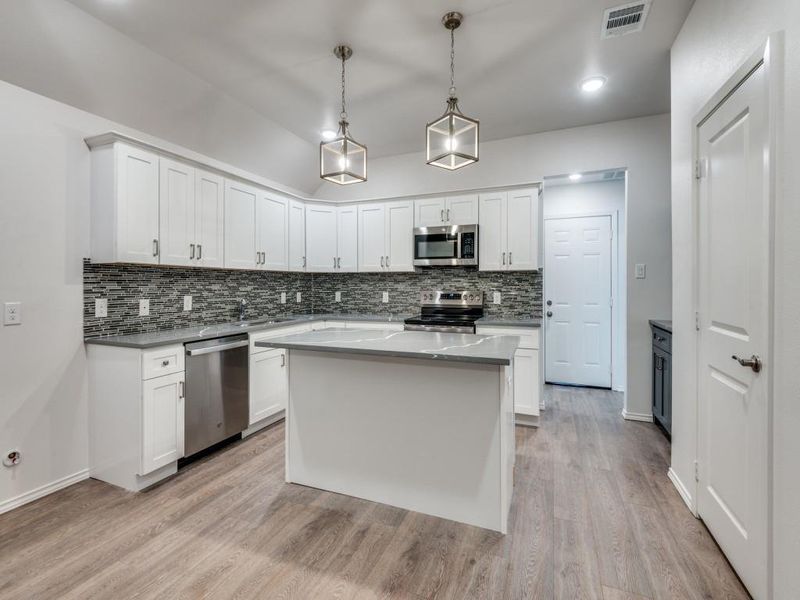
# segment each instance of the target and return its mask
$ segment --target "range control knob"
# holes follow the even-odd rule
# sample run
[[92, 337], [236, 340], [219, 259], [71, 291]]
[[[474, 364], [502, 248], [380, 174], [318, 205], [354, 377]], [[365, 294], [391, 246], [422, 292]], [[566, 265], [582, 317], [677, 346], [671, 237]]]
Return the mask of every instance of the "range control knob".
[[462, 300], [466, 300], [467, 298], [467, 294], [462, 294]]

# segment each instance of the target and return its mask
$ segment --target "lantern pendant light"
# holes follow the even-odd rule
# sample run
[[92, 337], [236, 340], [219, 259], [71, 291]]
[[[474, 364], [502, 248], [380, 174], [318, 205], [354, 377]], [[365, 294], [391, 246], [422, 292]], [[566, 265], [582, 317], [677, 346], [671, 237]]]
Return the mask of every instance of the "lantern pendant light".
[[446, 103], [447, 109], [443, 115], [426, 126], [427, 164], [451, 170], [455, 170], [478, 161], [479, 131], [479, 121], [465, 116], [459, 108], [454, 79], [454, 30], [460, 26], [464, 16], [458, 12], [448, 12], [442, 19], [443, 25], [450, 31], [451, 41], [450, 63], [451, 85]]
[[352, 55], [352, 49], [344, 44], [334, 48], [334, 55], [341, 60], [342, 67], [341, 74], [341, 110], [338, 133], [336, 137], [329, 141], [320, 143], [320, 176], [324, 179], [342, 185], [363, 182], [367, 180], [367, 147], [357, 142], [351, 138], [349, 133], [345, 101], [345, 63]]

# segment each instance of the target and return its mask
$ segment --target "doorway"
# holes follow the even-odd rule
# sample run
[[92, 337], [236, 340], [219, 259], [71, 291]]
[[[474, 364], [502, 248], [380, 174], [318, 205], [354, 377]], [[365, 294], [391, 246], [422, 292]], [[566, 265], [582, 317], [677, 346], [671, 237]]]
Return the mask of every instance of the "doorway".
[[544, 225], [544, 290], [545, 382], [556, 384], [605, 388], [624, 391], [625, 372], [624, 301], [624, 259], [625, 169], [604, 171], [545, 178], [543, 207]]

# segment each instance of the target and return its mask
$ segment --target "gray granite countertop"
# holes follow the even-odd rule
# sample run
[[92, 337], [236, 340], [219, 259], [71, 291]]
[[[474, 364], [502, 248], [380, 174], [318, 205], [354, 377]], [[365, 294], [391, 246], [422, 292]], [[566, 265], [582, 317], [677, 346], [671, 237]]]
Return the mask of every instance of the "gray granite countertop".
[[296, 350], [373, 355], [503, 365], [510, 365], [519, 344], [518, 336], [500, 336], [409, 331], [367, 330], [333, 328], [257, 341], [255, 346]]
[[173, 344], [179, 344], [225, 336], [271, 329], [304, 322], [332, 320], [375, 322], [402, 322], [411, 315], [401, 314], [392, 315], [348, 314], [315, 314], [313, 315], [296, 315], [272, 318], [260, 318], [223, 324], [185, 328], [118, 336], [104, 336], [84, 339], [85, 343], [143, 349]]
[[517, 319], [497, 317], [482, 317], [476, 321], [476, 325], [479, 326], [504, 327], [537, 328], [541, 328], [541, 319], [531, 317]]
[[652, 325], [662, 329], [672, 334], [672, 321], [670, 320], [652, 319], [648, 322]]

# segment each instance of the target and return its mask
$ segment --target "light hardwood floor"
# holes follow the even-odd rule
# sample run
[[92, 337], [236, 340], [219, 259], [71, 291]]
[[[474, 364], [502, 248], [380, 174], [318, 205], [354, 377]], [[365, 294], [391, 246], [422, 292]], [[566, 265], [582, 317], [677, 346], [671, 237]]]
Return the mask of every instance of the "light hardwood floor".
[[741, 598], [748, 597], [702, 523], [692, 517], [667, 478], [669, 445], [653, 425], [621, 420], [621, 395], [595, 390], [549, 388], [540, 429], [517, 428], [517, 458], [510, 534], [505, 536], [473, 527], [318, 490], [283, 483], [283, 424], [277, 425], [190, 466], [164, 484], [137, 496], [93, 480], [85, 481], [0, 517], [0, 599], [252, 598], [409, 598], [601, 599], [606, 600]]

